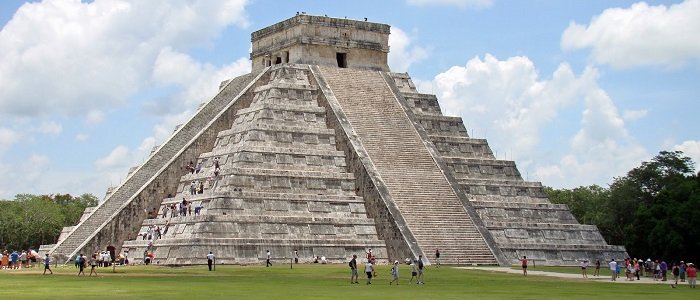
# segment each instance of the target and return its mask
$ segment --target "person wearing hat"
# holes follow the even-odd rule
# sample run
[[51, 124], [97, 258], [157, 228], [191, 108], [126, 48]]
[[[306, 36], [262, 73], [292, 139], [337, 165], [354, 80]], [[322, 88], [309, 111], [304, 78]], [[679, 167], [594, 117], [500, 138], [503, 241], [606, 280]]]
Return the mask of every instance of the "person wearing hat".
[[691, 288], [695, 288], [696, 287], [696, 283], [697, 271], [694, 264], [692, 263], [688, 263], [688, 266], [686, 270], [688, 281], [688, 283]]
[[396, 282], [397, 286], [399, 283], [399, 261], [397, 260], [396, 259], [391, 269], [392, 281], [391, 279], [390, 284], [391, 286], [393, 282]]

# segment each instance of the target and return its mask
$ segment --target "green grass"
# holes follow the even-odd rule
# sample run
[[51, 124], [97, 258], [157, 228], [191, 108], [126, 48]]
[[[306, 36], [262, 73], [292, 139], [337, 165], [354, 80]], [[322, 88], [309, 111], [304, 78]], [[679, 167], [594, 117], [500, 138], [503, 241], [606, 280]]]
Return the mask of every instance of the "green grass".
[[[528, 268], [528, 271], [540, 271], [560, 273], [573, 274], [581, 274], [581, 268], [577, 266], [539, 266], [533, 267], [531, 264]], [[601, 267], [600, 272], [600, 276], [604, 276], [609, 277], [610, 275], [610, 269]], [[587, 272], [589, 276], [593, 274], [595, 270], [595, 266], [587, 268]], [[517, 270], [521, 270], [523, 269], [519, 266], [515, 267], [511, 267], [512, 269]]]
[[111, 268], [99, 269], [100, 277], [77, 277], [75, 269], [71, 267], [54, 268], [55, 275], [41, 276], [41, 268], [26, 270], [0, 270], [0, 299], [173, 299], [195, 299], [200, 300], [223, 299], [452, 299], [614, 299], [682, 299], [694, 299], [700, 295], [700, 290], [692, 290], [684, 286], [674, 289], [666, 285], [636, 284], [619, 284], [534, 276], [524, 277], [520, 275], [450, 268], [428, 269], [425, 276], [426, 285], [409, 285], [410, 272], [407, 266], [401, 267], [401, 284], [397, 286], [388, 286], [389, 266], [380, 266], [377, 272], [379, 276], [370, 286], [365, 285], [362, 276], [358, 285], [349, 285], [349, 269], [344, 265], [298, 265], [290, 270], [288, 265], [277, 264], [271, 268], [256, 266], [218, 266], [216, 272], [208, 272], [205, 266], [193, 267], [132, 266], [118, 269], [114, 274]]

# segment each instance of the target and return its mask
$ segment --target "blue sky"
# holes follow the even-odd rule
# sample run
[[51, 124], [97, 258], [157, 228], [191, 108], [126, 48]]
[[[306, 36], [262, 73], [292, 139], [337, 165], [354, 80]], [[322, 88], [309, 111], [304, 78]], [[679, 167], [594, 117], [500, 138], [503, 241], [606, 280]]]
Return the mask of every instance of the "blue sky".
[[696, 161], [700, 161], [699, 110], [700, 78], [700, 0], [672, 1], [512, 1], [484, 0], [326, 1], [218, 0], [184, 1], [75, 0], [15, 1], [0, 1], [0, 169], [0, 198], [11, 198], [18, 193], [92, 193], [101, 198], [108, 187], [123, 182], [129, 167], [141, 164], [153, 147], [163, 141], [178, 124], [186, 120], [200, 103], [212, 97], [220, 81], [249, 72], [250, 33], [301, 12], [385, 23], [392, 26], [389, 60], [393, 71], [408, 72], [422, 92], [436, 94], [446, 114], [462, 116], [471, 135], [488, 139], [499, 159], [515, 160], [525, 178], [558, 188], [607, 183], [663, 150], [682, 150]]

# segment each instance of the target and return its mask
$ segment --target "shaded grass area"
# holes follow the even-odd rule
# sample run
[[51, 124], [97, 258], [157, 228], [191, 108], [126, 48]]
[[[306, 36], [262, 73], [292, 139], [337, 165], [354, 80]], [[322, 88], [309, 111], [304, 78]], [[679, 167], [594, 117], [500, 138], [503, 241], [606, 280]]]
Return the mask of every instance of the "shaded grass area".
[[270, 268], [258, 266], [217, 266], [216, 272], [208, 272], [205, 266], [187, 267], [135, 266], [116, 269], [114, 274], [111, 268], [99, 269], [100, 277], [77, 277], [75, 269], [70, 267], [55, 268], [54, 275], [41, 276], [41, 268], [26, 270], [0, 270], [0, 281], [4, 287], [0, 291], [0, 299], [142, 299], [196, 299], [203, 300], [227, 298], [252, 299], [461, 299], [588, 299], [592, 297], [598, 299], [648, 299], [653, 296], [665, 299], [694, 299], [700, 292], [686, 288], [672, 289], [665, 285], [619, 284], [529, 276], [450, 268], [428, 269], [425, 275], [426, 285], [407, 284], [410, 274], [408, 266], [401, 266], [401, 281], [399, 286], [389, 286], [389, 266], [379, 266], [377, 272], [379, 277], [369, 286], [364, 284], [364, 277], [360, 277], [361, 284], [349, 284], [349, 268], [344, 265], [297, 265], [291, 270], [288, 265], [277, 265]]

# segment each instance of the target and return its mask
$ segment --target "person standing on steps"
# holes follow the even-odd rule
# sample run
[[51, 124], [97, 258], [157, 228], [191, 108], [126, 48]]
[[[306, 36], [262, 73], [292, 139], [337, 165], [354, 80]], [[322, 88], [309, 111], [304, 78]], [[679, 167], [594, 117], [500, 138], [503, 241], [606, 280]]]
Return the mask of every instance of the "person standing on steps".
[[268, 249], [266, 253], [267, 257], [266, 262], [266, 267], [268, 267], [272, 266], [271, 259], [271, 254], [269, 250]]
[[50, 258], [48, 253], [46, 253], [44, 260], [44, 270], [43, 275], [45, 275], [47, 270], [51, 273], [49, 274], [53, 274], [52, 270], [50, 268]]
[[353, 256], [350, 262], [349, 261], [349, 266], [351, 269], [351, 284], [358, 284], [358, 278], [357, 263], [356, 258], [357, 260], [357, 255], [353, 255]]
[[436, 268], [439, 268], [440, 266], [440, 253], [439, 249], [436, 249], [435, 254]]
[[209, 271], [212, 271], [212, 267], [214, 259], [214, 256], [212, 252], [210, 251], [208, 255], [207, 253], [207, 262]]
[[526, 276], [527, 276], [527, 272], [528, 262], [526, 256], [523, 256], [522, 260], [521, 258], [521, 266], [523, 271], [523, 275]]

